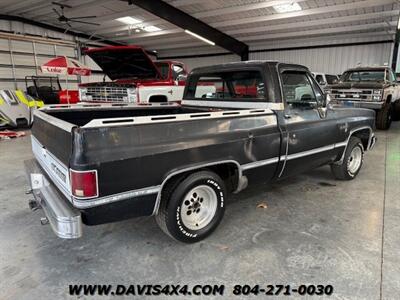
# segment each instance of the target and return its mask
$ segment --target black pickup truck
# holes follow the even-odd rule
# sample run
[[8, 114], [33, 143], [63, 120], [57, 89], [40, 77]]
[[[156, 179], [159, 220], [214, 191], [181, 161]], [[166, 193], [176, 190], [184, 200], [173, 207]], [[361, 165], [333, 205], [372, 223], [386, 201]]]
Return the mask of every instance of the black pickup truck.
[[173, 238], [188, 243], [199, 241], [211, 233], [221, 221], [230, 193], [236, 193], [247, 187], [248, 183], [273, 181], [327, 164], [331, 165], [333, 173], [338, 179], [352, 180], [362, 167], [364, 151], [371, 149], [375, 143], [374, 128], [375, 114], [373, 110], [348, 108], [331, 108], [320, 88], [307, 68], [303, 66], [275, 62], [249, 61], [194, 69], [188, 78], [181, 104], [151, 104], [147, 105], [123, 104], [83, 104], [45, 107], [35, 113], [35, 122], [32, 129], [32, 146], [35, 159], [26, 162], [27, 172], [35, 199], [30, 201], [31, 209], [42, 208], [47, 216], [41, 221], [49, 222], [57, 235], [63, 238], [79, 238], [82, 234], [82, 224], [93, 225], [142, 216], [155, 216], [160, 227]]

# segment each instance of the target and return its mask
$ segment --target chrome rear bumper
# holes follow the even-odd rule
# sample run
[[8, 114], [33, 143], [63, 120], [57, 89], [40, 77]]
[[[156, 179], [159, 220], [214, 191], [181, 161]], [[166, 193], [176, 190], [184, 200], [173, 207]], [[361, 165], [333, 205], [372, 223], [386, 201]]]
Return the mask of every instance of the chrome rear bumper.
[[72, 206], [68, 201], [56, 188], [49, 179], [43, 170], [39, 166], [35, 159], [24, 161], [26, 173], [32, 190], [32, 193], [38, 206], [43, 209], [46, 216], [53, 230], [58, 237], [67, 239], [78, 238], [82, 236], [82, 220], [80, 211], [72, 207]]

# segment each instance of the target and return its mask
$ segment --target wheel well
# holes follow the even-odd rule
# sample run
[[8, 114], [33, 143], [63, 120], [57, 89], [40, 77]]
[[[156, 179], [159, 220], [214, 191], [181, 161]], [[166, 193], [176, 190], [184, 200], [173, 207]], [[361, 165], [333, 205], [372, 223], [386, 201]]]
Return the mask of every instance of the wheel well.
[[168, 100], [166, 96], [164, 95], [154, 95], [149, 98], [149, 103], [161, 103], [168, 102]]
[[197, 172], [205, 170], [211, 171], [217, 174], [224, 181], [227, 191], [231, 192], [236, 190], [238, 183], [239, 171], [239, 167], [236, 163], [230, 162], [226, 162], [228, 163], [224, 163], [207, 166], [196, 169], [185, 171], [178, 173], [167, 179], [167, 181], [163, 183], [162, 189], [164, 190], [168, 187], [175, 186], [181, 182], [191, 174]]
[[386, 99], [386, 103], [390, 103], [392, 99], [392, 95], [388, 95]]
[[352, 136], [354, 136], [360, 138], [362, 142], [364, 149], [367, 149], [371, 132], [370, 131], [369, 129], [364, 129], [357, 131], [352, 134]]

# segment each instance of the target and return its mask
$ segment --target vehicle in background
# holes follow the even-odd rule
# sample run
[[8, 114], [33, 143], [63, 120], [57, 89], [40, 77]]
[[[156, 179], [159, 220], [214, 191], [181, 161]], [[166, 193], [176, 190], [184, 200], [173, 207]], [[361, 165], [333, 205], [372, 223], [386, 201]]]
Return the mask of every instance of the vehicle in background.
[[0, 90], [0, 128], [5, 127], [17, 128], [20, 127], [31, 127], [33, 120], [33, 110], [44, 105], [41, 101], [36, 101], [31, 97], [22, 91], [20, 90]]
[[43, 104], [73, 104], [79, 102], [78, 91], [74, 90], [62, 90], [60, 82], [58, 77], [52, 76], [26, 76], [25, 81], [27, 94], [35, 99], [39, 99], [45, 103]]
[[355, 67], [344, 72], [339, 83], [331, 85], [325, 91], [329, 93], [333, 104], [372, 109], [376, 111], [376, 128], [385, 130], [389, 128], [393, 119], [400, 120], [400, 87], [391, 68], [387, 66], [365, 67]]
[[138, 103], [142, 104], [155, 103], [162, 103], [176, 101], [180, 101], [183, 96], [184, 87], [187, 75], [187, 71], [183, 63], [175, 61], [157, 61], [153, 62], [151, 59], [141, 47], [133, 46], [114, 46], [110, 47], [97, 48], [85, 50], [85, 53], [103, 70], [104, 74], [110, 78], [113, 82], [96, 82], [81, 84], [79, 86], [79, 97], [82, 102], [130, 103]]
[[328, 85], [335, 84], [339, 82], [339, 76], [331, 74], [329, 74], [313, 72], [314, 73], [312, 73], [317, 82], [323, 89], [327, 87]]
[[306, 67], [298, 65], [259, 61], [249, 61], [194, 69], [189, 75], [181, 105], [174, 103], [149, 104], [145, 106], [134, 104], [77, 104], [73, 106], [48, 106], [36, 112], [32, 133], [32, 146], [35, 159], [26, 162], [27, 172], [35, 200], [30, 202], [32, 209], [42, 207], [55, 233], [61, 238], [79, 238], [82, 233], [82, 224], [93, 225], [122, 220], [128, 218], [154, 215], [161, 229], [172, 237], [182, 242], [191, 243], [204, 239], [218, 226], [223, 216], [229, 193], [236, 193], [246, 188], [248, 183], [273, 181], [329, 164], [336, 179], [350, 180], [356, 177], [362, 167], [364, 151], [371, 149], [376, 141], [373, 131], [375, 114], [373, 110], [348, 108], [333, 109], [327, 103], [326, 97]]

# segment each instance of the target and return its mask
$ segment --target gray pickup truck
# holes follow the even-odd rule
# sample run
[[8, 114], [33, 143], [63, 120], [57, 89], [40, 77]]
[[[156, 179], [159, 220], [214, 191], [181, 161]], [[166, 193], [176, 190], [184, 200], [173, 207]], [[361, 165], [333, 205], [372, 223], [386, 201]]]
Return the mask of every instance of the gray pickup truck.
[[35, 158], [25, 163], [34, 199], [29, 202], [32, 209], [43, 208], [46, 217], [41, 221], [49, 222], [57, 235], [63, 238], [79, 238], [82, 234], [82, 224], [93, 225], [142, 216], [155, 216], [162, 230], [177, 240], [188, 243], [200, 241], [214, 231], [222, 219], [225, 207], [229, 202], [229, 194], [239, 192], [254, 182], [271, 182], [330, 163], [335, 178], [348, 181], [356, 177], [362, 166], [364, 152], [372, 148], [375, 142], [374, 129], [375, 114], [373, 110], [348, 108], [331, 108], [316, 81], [306, 67], [276, 62], [250, 61], [194, 69], [189, 75], [181, 105], [175, 104], [85, 104], [45, 107], [35, 113], [35, 122], [32, 129], [32, 147]]
[[389, 66], [360, 67], [349, 69], [343, 73], [339, 82], [332, 84], [325, 88], [325, 92], [330, 94], [332, 103], [352, 107], [356, 107], [374, 109], [376, 112], [376, 128], [386, 130], [390, 128], [392, 120], [400, 120], [400, 86], [397, 82], [393, 72]]

